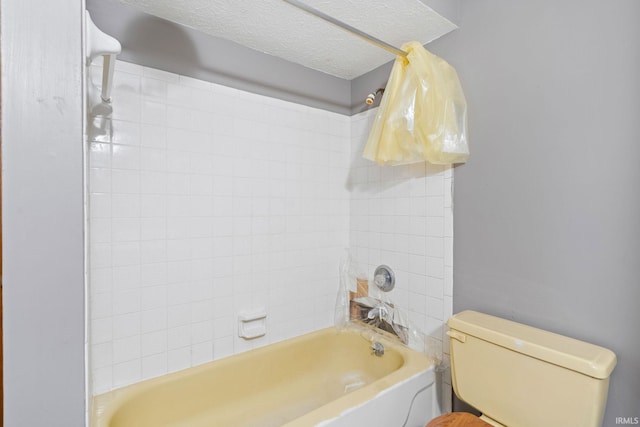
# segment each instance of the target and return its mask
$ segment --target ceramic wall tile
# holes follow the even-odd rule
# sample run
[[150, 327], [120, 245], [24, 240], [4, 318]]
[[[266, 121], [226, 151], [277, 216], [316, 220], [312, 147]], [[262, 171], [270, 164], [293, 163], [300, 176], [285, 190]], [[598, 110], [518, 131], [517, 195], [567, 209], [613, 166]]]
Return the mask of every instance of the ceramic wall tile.
[[[304, 332], [330, 325], [338, 279], [337, 256], [348, 243], [349, 193], [344, 187], [349, 171], [350, 118], [344, 116], [247, 93], [163, 71], [117, 61], [114, 83], [114, 116], [92, 119], [89, 135], [89, 194], [91, 338], [92, 353], [101, 350], [105, 355], [91, 359], [93, 394], [218, 358]], [[237, 312], [262, 307], [268, 312], [269, 330], [265, 339], [247, 342], [237, 337]], [[276, 295], [291, 297], [298, 294], [312, 300], [303, 311], [300, 304], [281, 304]]]

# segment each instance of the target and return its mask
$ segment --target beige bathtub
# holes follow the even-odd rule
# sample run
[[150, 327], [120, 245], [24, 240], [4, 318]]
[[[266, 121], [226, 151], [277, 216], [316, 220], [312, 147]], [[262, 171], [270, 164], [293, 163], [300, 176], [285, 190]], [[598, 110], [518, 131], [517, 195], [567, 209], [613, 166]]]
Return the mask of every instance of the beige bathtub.
[[385, 346], [385, 354], [379, 357], [372, 354], [370, 341], [363, 337], [372, 335], [355, 330], [340, 331], [329, 328], [123, 388], [94, 397], [93, 427], [215, 427], [259, 427], [361, 426], [424, 426], [429, 419], [440, 414], [435, 407], [434, 381], [432, 363], [427, 357], [381, 337], [375, 338]]

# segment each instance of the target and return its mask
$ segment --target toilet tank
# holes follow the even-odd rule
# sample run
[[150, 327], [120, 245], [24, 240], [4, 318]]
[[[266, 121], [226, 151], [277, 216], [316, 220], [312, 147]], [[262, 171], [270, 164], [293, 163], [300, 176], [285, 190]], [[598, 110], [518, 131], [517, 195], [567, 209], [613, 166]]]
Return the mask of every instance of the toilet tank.
[[532, 427], [551, 426], [574, 427], [601, 427], [606, 402], [610, 375], [616, 363], [616, 355], [608, 349], [504, 319], [472, 311], [465, 311], [452, 316], [448, 321], [451, 350], [452, 383], [456, 394], [460, 399], [482, 412], [484, 416], [510, 427]]

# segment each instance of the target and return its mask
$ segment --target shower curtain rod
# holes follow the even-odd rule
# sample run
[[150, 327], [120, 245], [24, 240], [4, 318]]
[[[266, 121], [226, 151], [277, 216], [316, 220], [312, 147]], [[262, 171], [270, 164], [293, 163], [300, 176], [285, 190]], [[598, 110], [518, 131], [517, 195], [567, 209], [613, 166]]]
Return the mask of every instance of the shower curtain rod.
[[282, 0], [288, 3], [311, 14], [339, 27], [361, 38], [370, 43], [388, 51], [396, 55], [406, 57], [408, 53], [381, 40], [351, 26], [316, 9], [297, 0]]

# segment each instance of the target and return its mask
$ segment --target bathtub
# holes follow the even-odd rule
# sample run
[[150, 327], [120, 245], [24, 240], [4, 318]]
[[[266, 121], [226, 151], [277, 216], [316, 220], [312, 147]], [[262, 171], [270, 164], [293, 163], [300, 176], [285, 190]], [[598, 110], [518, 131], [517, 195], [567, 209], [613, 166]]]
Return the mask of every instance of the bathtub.
[[429, 358], [382, 336], [374, 338], [384, 346], [383, 356], [372, 355], [370, 339], [373, 333], [350, 328], [342, 331], [329, 328], [139, 383], [94, 397], [92, 427], [297, 427], [360, 427], [424, 427], [429, 420], [440, 414], [436, 398], [434, 365]]

